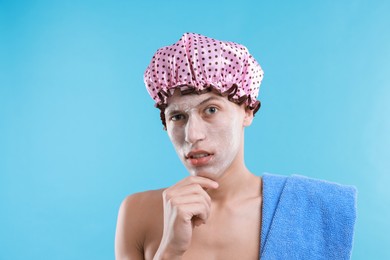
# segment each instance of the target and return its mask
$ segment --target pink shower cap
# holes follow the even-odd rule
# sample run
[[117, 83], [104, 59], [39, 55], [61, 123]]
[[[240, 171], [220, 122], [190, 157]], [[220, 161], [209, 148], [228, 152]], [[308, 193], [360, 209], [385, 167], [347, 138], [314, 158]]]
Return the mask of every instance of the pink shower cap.
[[240, 104], [246, 103], [247, 107], [254, 110], [254, 114], [259, 109], [260, 105], [260, 101], [256, 100], [258, 95], [259, 89], [263, 76], [263, 71], [258, 63], [249, 53], [245, 46], [232, 42], [216, 40], [199, 34], [191, 33], [185, 33], [177, 43], [158, 49], [151, 61], [144, 74], [144, 82], [149, 93], [156, 103], [156, 106], [163, 110], [166, 106], [167, 98], [173, 94], [175, 89], [179, 88], [183, 94], [192, 93], [196, 93], [201, 94], [209, 91], [213, 91], [227, 97], [231, 101]]

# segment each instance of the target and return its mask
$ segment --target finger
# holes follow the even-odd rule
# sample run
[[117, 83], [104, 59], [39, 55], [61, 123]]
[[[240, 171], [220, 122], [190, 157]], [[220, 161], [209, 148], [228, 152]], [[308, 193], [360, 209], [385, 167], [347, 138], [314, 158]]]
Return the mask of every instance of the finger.
[[211, 207], [211, 201], [204, 197], [204, 196], [197, 194], [189, 194], [191, 195], [173, 197], [172, 199], [168, 201], [169, 205], [172, 207], [180, 207], [181, 205], [190, 204], [201, 203], [205, 204], [208, 208], [208, 211]]
[[202, 188], [197, 184], [193, 184], [185, 186], [177, 187], [170, 189], [166, 192], [166, 199], [168, 200], [177, 197], [182, 197], [192, 195], [198, 195], [202, 196], [206, 200], [208, 204], [211, 204], [211, 199], [208, 193]]
[[203, 188], [210, 189], [215, 189], [219, 186], [217, 182], [208, 178], [204, 177], [196, 176], [190, 176], [177, 183], [178, 186], [194, 184], [198, 184], [199, 185]]
[[201, 220], [205, 223], [208, 218], [210, 214], [210, 208], [208, 207], [203, 203], [193, 203], [191, 204], [184, 204], [177, 208], [178, 216], [182, 217], [185, 221], [190, 222], [195, 216]]

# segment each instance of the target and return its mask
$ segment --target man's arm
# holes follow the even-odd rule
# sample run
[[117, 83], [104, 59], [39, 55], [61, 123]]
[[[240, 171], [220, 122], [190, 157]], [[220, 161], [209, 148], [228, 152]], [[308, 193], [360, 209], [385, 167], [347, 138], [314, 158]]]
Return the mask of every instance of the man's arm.
[[139, 224], [143, 221], [137, 221], [140, 216], [138, 215], [140, 211], [139, 208], [139, 194], [133, 194], [135, 195], [128, 196], [122, 203], [119, 210], [117, 222], [115, 242], [115, 256], [116, 260], [144, 260], [143, 247], [141, 240], [143, 233], [142, 226]]
[[188, 249], [190, 245], [192, 237], [192, 232], [195, 226], [199, 226], [205, 223], [210, 214], [211, 206], [211, 200], [205, 189], [214, 189], [218, 188], [218, 183], [210, 179], [196, 176], [190, 176], [163, 191], [164, 225], [163, 234], [160, 245], [154, 257], [155, 260], [166, 259], [181, 259], [183, 255]]
[[[155, 214], [160, 214], [164, 221], [161, 241], [153, 259], [159, 260], [162, 259], [180, 259], [190, 246], [193, 228], [206, 222], [210, 213], [211, 199], [204, 189], [214, 189], [218, 187], [218, 183], [206, 178], [191, 176], [184, 179], [172, 186], [151, 196], [150, 192], [134, 194], [128, 197], [123, 201], [119, 211], [116, 234], [115, 247], [116, 260], [139, 259], [144, 259], [144, 239], [151, 223], [147, 220], [150, 216], [159, 217]], [[161, 212], [155, 211], [157, 204], [162, 207]], [[152, 211], [145, 211], [145, 208], [152, 209]], [[158, 195], [158, 201], [156, 201], [156, 195]]]

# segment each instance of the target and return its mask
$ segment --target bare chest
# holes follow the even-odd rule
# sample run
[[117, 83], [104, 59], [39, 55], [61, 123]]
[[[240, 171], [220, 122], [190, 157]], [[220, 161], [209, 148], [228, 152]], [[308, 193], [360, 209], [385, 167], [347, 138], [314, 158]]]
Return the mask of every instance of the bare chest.
[[[194, 228], [190, 249], [185, 254], [183, 259], [222, 259], [226, 260], [233, 259], [259, 259], [261, 226], [261, 201], [260, 198], [235, 207], [215, 208], [209, 218], [206, 224]], [[162, 235], [162, 229], [156, 225], [152, 236], [145, 242], [144, 249], [144, 253], [145, 259], [152, 259], [158, 248]], [[162, 224], [162, 218], [159, 222]]]
[[238, 208], [230, 208], [221, 210], [216, 214], [211, 216], [207, 223], [194, 230], [193, 238], [190, 249], [186, 253], [184, 259], [259, 259], [261, 219], [261, 206], [259, 201], [254, 201], [246, 205], [242, 205]]

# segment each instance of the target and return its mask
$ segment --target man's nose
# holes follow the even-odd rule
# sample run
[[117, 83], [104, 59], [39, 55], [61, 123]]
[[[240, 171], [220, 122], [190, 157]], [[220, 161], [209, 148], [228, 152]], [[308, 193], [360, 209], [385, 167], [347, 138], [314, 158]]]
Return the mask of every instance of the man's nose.
[[187, 123], [185, 127], [185, 141], [191, 144], [195, 144], [195, 143], [205, 139], [205, 134], [204, 123], [202, 119], [195, 115], [190, 115], [188, 118]]

